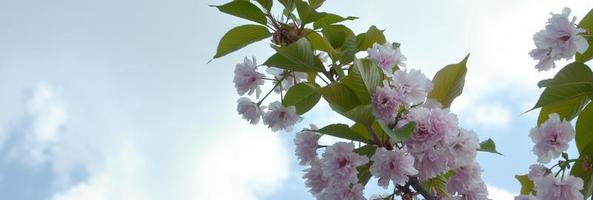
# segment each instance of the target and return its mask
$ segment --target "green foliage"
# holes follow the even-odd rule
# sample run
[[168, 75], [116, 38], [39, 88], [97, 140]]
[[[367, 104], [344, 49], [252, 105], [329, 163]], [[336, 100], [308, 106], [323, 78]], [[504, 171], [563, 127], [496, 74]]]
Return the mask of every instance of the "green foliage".
[[480, 148], [476, 150], [486, 152], [493, 153], [501, 155], [503, 155], [496, 150], [496, 146], [494, 141], [490, 138], [486, 140], [481, 142], [480, 144]]
[[221, 12], [238, 17], [256, 22], [263, 25], [266, 25], [267, 21], [265, 14], [255, 5], [248, 1], [233, 1], [223, 5], [216, 6]]
[[323, 5], [323, 3], [326, 1], [324, 0], [308, 0], [309, 3], [311, 7], [315, 8], [316, 9]]
[[273, 0], [256, 0], [263, 8], [269, 11], [271, 11], [271, 9], [273, 6]]
[[351, 128], [348, 125], [344, 124], [331, 124], [320, 129], [316, 131], [318, 132], [327, 135], [329, 135], [349, 140], [357, 141], [366, 143], [371, 140], [370, 139], [370, 135], [367, 130], [367, 132], [365, 132]]
[[535, 186], [533, 182], [533, 181], [530, 180], [527, 175], [515, 175], [515, 177], [519, 182], [521, 185], [520, 195], [526, 195], [535, 194]]
[[330, 25], [323, 27], [322, 32], [323, 35], [337, 52], [337, 56], [333, 60], [339, 60], [342, 64], [346, 64], [351, 62], [354, 60], [354, 56], [357, 51], [357, 45], [356, 38], [354, 34], [350, 29], [343, 25], [337, 25], [333, 24], [335, 25]]
[[[593, 50], [592, 45], [593, 47], [593, 42], [590, 37], [586, 37], [588, 41], [589, 45], [589, 47], [583, 54], [577, 53], [575, 57], [575, 60], [583, 63], [592, 59], [593, 57]], [[589, 34], [593, 33], [593, 9], [586, 14], [586, 16], [579, 22], [578, 26], [585, 29]]]
[[434, 178], [424, 181], [421, 183], [424, 188], [432, 195], [440, 196], [445, 197], [449, 197], [449, 195], [446, 190], [447, 181], [450, 176], [454, 175], [455, 174], [451, 171], [447, 171], [449, 172], [440, 175]]
[[360, 104], [357, 97], [352, 90], [343, 84], [338, 82], [334, 82], [321, 88], [319, 91], [326, 101], [331, 104], [333, 109], [338, 112], [341, 113], [349, 110]]
[[342, 22], [348, 20], [353, 20], [358, 19], [357, 17], [349, 16], [344, 18], [344, 17], [335, 14], [329, 13], [327, 13], [322, 17], [315, 21], [313, 24], [314, 29], [319, 29], [325, 26], [333, 24]]
[[568, 65], [558, 72], [548, 85], [541, 95], [537, 103], [531, 110], [542, 107], [551, 106], [558, 103], [565, 104], [568, 102], [572, 101], [573, 108], [563, 110], [560, 114], [564, 114], [561, 118], [567, 119], [572, 117], [568, 115], [573, 115], [575, 110], [578, 111], [578, 107], [580, 106], [578, 99], [584, 98], [593, 94], [593, 73], [589, 67], [582, 63], [576, 62]]
[[319, 58], [313, 54], [313, 50], [310, 43], [305, 37], [287, 46], [280, 47], [272, 46], [278, 53], [268, 59], [264, 64], [271, 67], [276, 67], [289, 70], [300, 72], [320, 72], [324, 71], [324, 67]]
[[301, 115], [307, 112], [317, 104], [321, 97], [317, 91], [319, 87], [316, 83], [299, 83], [290, 88], [287, 92], [283, 100], [283, 105], [287, 107], [290, 106], [295, 106], [297, 114]]
[[579, 115], [579, 114], [587, 103], [589, 102], [589, 99], [585, 96], [573, 99], [550, 104], [541, 108], [538, 118], [538, 125], [540, 125], [546, 121], [551, 113], [558, 113], [561, 118], [570, 121]]
[[353, 64], [349, 71], [348, 75], [343, 79], [342, 83], [350, 88], [358, 98], [361, 104], [369, 104], [377, 86], [380, 86], [383, 79], [383, 73], [378, 66], [375, 65], [371, 60], [365, 59], [361, 59], [359, 60], [354, 60]]
[[461, 94], [463, 90], [465, 80], [465, 76], [467, 72], [466, 64], [469, 57], [469, 53], [460, 63], [448, 65], [443, 68], [436, 73], [432, 81], [434, 86], [428, 97], [436, 100], [442, 104], [444, 108], [448, 108], [451, 104], [455, 98]]
[[361, 34], [357, 36], [357, 49], [360, 51], [364, 51], [369, 48], [375, 43], [382, 44], [386, 43], [386, 40], [383, 31], [379, 30], [376, 26], [371, 26], [366, 33]]
[[364, 105], [357, 106], [345, 112], [340, 113], [346, 117], [354, 121], [355, 122], [363, 124], [370, 127], [374, 121], [374, 117], [372, 113], [372, 106], [370, 104]]
[[313, 49], [322, 51], [327, 52], [329, 56], [333, 58], [334, 57], [336, 56], [337, 52], [329, 42], [326, 38], [317, 33], [312, 31], [306, 37], [310, 42], [312, 46]]
[[226, 55], [230, 53], [246, 46], [250, 44], [261, 40], [267, 38], [271, 36], [271, 34], [266, 27], [259, 25], [243, 25], [234, 28], [229, 31], [223, 36], [218, 45], [217, 52], [213, 58], [218, 58]]
[[593, 145], [593, 104], [590, 104], [582, 111], [577, 120], [575, 130], [576, 128], [576, 134], [575, 138], [577, 147], [579, 151], [581, 154], [586, 153], [585, 151], [587, 146]]
[[402, 127], [395, 129], [395, 130], [389, 127], [385, 122], [381, 121], [378, 122], [383, 131], [389, 136], [390, 140], [392, 143], [399, 142], [403, 142], [407, 140], [412, 134], [415, 130], [416, 124], [415, 122], [410, 122], [405, 125]]
[[574, 164], [570, 173], [572, 175], [579, 178], [583, 179], [584, 185], [582, 192], [586, 200], [591, 196], [593, 189], [593, 169], [592, 171], [591, 166], [593, 159], [593, 143], [588, 143], [590, 144], [580, 152], [580, 156], [578, 160]]
[[306, 24], [313, 22], [325, 16], [327, 14], [323, 13], [320, 13], [315, 10], [315, 8], [311, 7], [308, 3], [301, 0], [295, 0], [296, 8], [299, 15], [300, 20], [301, 18], [301, 23]]

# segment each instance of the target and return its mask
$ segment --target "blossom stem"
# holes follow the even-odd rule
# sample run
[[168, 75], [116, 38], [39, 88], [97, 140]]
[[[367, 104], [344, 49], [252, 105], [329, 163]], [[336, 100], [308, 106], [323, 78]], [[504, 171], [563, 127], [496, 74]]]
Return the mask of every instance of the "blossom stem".
[[286, 77], [285, 75], [284, 77], [283, 77], [279, 80], [278, 81], [274, 86], [257, 104], [257, 106], [260, 106], [263, 101], [273, 92], [275, 88], [279, 86], [281, 83]]
[[408, 183], [415, 191], [419, 193], [423, 196], [425, 200], [436, 200], [436, 198], [428, 193], [422, 186], [419, 181], [417, 177], [410, 177]]

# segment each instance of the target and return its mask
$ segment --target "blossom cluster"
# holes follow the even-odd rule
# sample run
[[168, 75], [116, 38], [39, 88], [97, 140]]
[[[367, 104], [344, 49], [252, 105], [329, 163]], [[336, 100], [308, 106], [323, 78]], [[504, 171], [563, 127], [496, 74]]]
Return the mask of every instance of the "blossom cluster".
[[[264, 111], [266, 107], [259, 105], [263, 102], [256, 103], [246, 97], [241, 97], [237, 102], [237, 112], [246, 120], [255, 125], [259, 123], [260, 119], [263, 119], [263, 123], [269, 127], [273, 131], [288, 130], [302, 119], [296, 112], [295, 106], [284, 107], [279, 101], [274, 101], [267, 106], [268, 111]], [[264, 85], [265, 75], [257, 71], [257, 66], [255, 58], [251, 59], [245, 57], [243, 63], [237, 64], [234, 73], [235, 75], [233, 80], [236, 89], [239, 95], [249, 94], [250, 95], [255, 92], [258, 99], [261, 92], [261, 86]], [[274, 77], [273, 82], [275, 85], [273, 91], [279, 92], [287, 90], [295, 84], [307, 78], [307, 73], [291, 73], [282, 69], [271, 67], [266, 69], [266, 72]]]
[[[565, 168], [568, 161], [559, 161], [559, 165], [553, 165], [560, 168], [557, 174], [552, 173], [553, 168], [548, 168], [543, 165], [551, 162], [551, 160], [559, 158], [561, 154], [568, 150], [569, 142], [575, 138], [575, 132], [570, 122], [562, 120], [556, 112], [549, 115], [548, 120], [537, 127], [532, 128], [529, 135], [534, 143], [533, 152], [538, 158], [537, 161], [542, 164], [531, 165], [527, 178], [535, 184], [536, 196], [528, 195], [515, 196], [515, 200], [528, 200], [532, 199], [543, 200], [569, 199], [574, 200], [583, 200], [585, 196], [579, 191], [583, 189], [584, 184], [581, 178], [570, 175], [564, 177]], [[562, 176], [558, 177], [560, 172], [562, 172]]]
[[586, 30], [577, 27], [575, 23], [576, 17], [569, 21], [569, 17], [571, 10], [568, 8], [564, 8], [561, 14], [551, 14], [552, 16], [548, 21], [545, 29], [538, 32], [533, 36], [533, 38], [536, 48], [529, 52], [530, 56], [538, 61], [538, 64], [534, 67], [540, 71], [545, 71], [556, 67], [554, 62], [563, 58], [567, 60], [572, 59], [576, 52], [583, 53], [588, 49], [588, 44], [587, 39], [583, 36], [586, 34]]

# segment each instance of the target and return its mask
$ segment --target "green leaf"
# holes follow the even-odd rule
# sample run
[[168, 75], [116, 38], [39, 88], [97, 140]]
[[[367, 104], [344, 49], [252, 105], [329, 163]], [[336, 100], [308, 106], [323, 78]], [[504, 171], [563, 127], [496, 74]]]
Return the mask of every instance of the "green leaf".
[[386, 43], [386, 40], [383, 31], [379, 30], [376, 26], [371, 26], [364, 35], [360, 36], [363, 37], [360, 41], [360, 43], [358, 43], [358, 48], [356, 48], [360, 51], [363, 51], [371, 47], [375, 43], [382, 44]]
[[[593, 10], [592, 8], [579, 23], [578, 26], [587, 30], [588, 34], [589, 34], [593, 33]], [[575, 60], [579, 62], [585, 63], [587, 61], [591, 60], [593, 57], [593, 48], [591, 48], [593, 42], [592, 41], [590, 37], [586, 37], [588, 41], [589, 45], [589, 47], [583, 54], [577, 53], [575, 57]]]
[[350, 88], [355, 94], [359, 100], [363, 104], [369, 104], [371, 100], [371, 97], [374, 93], [377, 87], [381, 85], [381, 81], [383, 80], [383, 73], [378, 66], [377, 66], [371, 61], [367, 59], [362, 59], [358, 60], [354, 60], [352, 67], [350, 67], [348, 75], [343, 79], [342, 83]]
[[538, 118], [538, 126], [545, 122], [548, 118], [550, 113], [555, 113], [559, 114], [560, 118], [565, 120], [570, 121], [579, 115], [579, 114], [587, 104], [589, 100], [586, 96], [569, 100], [558, 102], [544, 106], [540, 111]]
[[452, 176], [453, 171], [449, 171], [449, 172], [441, 174], [434, 178], [424, 181], [421, 183], [422, 185], [431, 195], [443, 197], [449, 197], [449, 195], [447, 191], [446, 192], [446, 188], [448, 177]]
[[296, 8], [298, 13], [301, 20], [301, 23], [306, 24], [313, 22], [321, 18], [327, 14], [325, 13], [320, 13], [315, 10], [315, 8], [311, 7], [308, 3], [301, 0], [295, 0]]
[[521, 185], [520, 195], [526, 195], [535, 194], [534, 188], [535, 186], [532, 180], [529, 179], [527, 175], [515, 175], [515, 177], [519, 182]]
[[362, 134], [365, 134], [358, 131], [355, 131], [345, 124], [331, 124], [329, 125], [324, 127], [316, 131], [322, 134], [329, 135], [340, 138], [350, 140], [362, 142], [367, 143], [369, 140]]
[[546, 79], [539, 81], [538, 84], [537, 84], [539, 88], [541, 88], [548, 87], [553, 79]]
[[432, 81], [434, 86], [431, 92], [428, 97], [436, 100], [442, 104], [444, 108], [448, 108], [451, 104], [455, 98], [461, 94], [463, 90], [465, 78], [467, 71], [466, 64], [469, 57], [469, 53], [460, 63], [448, 65], [436, 73]]
[[363, 124], [367, 126], [368, 126], [372, 125], [375, 119], [372, 113], [372, 105], [368, 104], [367, 105], [363, 105], [357, 106], [352, 109], [342, 113], [341, 114], [346, 117], [354, 121], [355, 122]]
[[582, 154], [587, 146], [593, 146], [593, 104], [589, 103], [583, 111], [579, 116], [577, 120], [575, 129], [576, 133], [575, 139], [578, 150]]
[[226, 55], [232, 52], [242, 48], [250, 44], [261, 40], [267, 38], [271, 36], [271, 34], [266, 27], [259, 25], [243, 25], [234, 28], [227, 32], [222, 38], [219, 43], [216, 55], [212, 58], [218, 58]]
[[306, 37], [310, 42], [312, 46], [313, 49], [323, 51], [328, 53], [332, 57], [336, 55], [337, 53], [336, 51], [329, 42], [328, 40], [316, 32], [311, 31]]
[[337, 112], [342, 113], [350, 110], [360, 104], [356, 96], [353, 91], [346, 86], [338, 82], [334, 82], [319, 89], [321, 94], [328, 103], [333, 104], [332, 108], [336, 110]]
[[580, 155], [578, 160], [574, 164], [571, 170], [570, 174], [583, 180], [584, 184], [583, 190], [581, 190], [585, 199], [589, 199], [592, 193], [593, 189], [593, 170], [591, 170], [591, 162], [593, 159], [593, 144], [589, 144], [583, 151], [580, 151]]
[[267, 10], [270, 11], [273, 5], [273, 0], [256, 0], [259, 4]]
[[328, 13], [326, 15], [322, 17], [315, 21], [313, 25], [314, 29], [318, 29], [323, 27], [329, 25], [341, 22], [348, 20], [353, 20], [358, 19], [357, 17], [349, 16], [345, 18], [336, 14]]
[[334, 49], [338, 49], [341, 48], [345, 41], [350, 38], [354, 38], [354, 33], [350, 29], [343, 25], [329, 25], [324, 27], [323, 27], [322, 31], [323, 35], [330, 43], [334, 48]]
[[357, 168], [358, 172], [357, 176], [359, 181], [358, 182], [364, 186], [367, 184], [371, 177], [370, 166], [372, 165], [372, 161], [369, 161], [369, 163], [363, 165]]
[[490, 138], [486, 140], [481, 142], [480, 144], [480, 148], [476, 150], [486, 152], [493, 153], [501, 155], [503, 155], [496, 150], [496, 146], [494, 141]]
[[302, 38], [297, 41], [287, 46], [281, 47], [271, 46], [278, 52], [268, 59], [264, 64], [264, 65], [276, 67], [301, 72], [320, 72], [324, 71], [324, 67], [320, 60], [313, 52], [310, 42], [306, 38]]
[[401, 142], [405, 141], [412, 135], [414, 131], [416, 126], [416, 122], [410, 122], [403, 126], [394, 130], [389, 127], [386, 123], [382, 121], [378, 121], [383, 131], [390, 137], [390, 141], [394, 143], [395, 142]]
[[316, 9], [323, 5], [323, 3], [326, 1], [324, 0], [308, 0], [309, 3], [311, 7], [315, 8]]
[[371, 158], [374, 154], [376, 151], [377, 147], [373, 145], [365, 145], [363, 146], [358, 148], [354, 150], [354, 152], [360, 155], [365, 156], [369, 158]]
[[256, 22], [263, 25], [266, 25], [267, 21], [265, 14], [255, 5], [248, 1], [233, 1], [223, 5], [216, 6], [221, 12], [225, 13], [245, 19]]
[[581, 63], [576, 62], [568, 65], [559, 71], [555, 76], [552, 81], [549, 82], [548, 87], [544, 90], [535, 106], [530, 111], [537, 108], [546, 106], [557, 103], [565, 103], [565, 102], [589, 96], [593, 94], [593, 73], [589, 67]]
[[314, 83], [300, 83], [295, 85], [289, 89], [284, 97], [283, 102], [284, 106], [288, 107], [289, 106], [295, 106], [297, 114], [300, 115], [304, 114], [316, 105], [321, 97], [317, 92], [319, 86]]

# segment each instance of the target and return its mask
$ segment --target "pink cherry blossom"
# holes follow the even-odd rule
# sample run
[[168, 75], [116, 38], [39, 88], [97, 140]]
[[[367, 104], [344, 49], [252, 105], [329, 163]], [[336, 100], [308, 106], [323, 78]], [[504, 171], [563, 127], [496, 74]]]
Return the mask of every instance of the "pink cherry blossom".
[[577, 52], [582, 53], [586, 51], [589, 46], [587, 40], [581, 35], [587, 31], [575, 25], [576, 17], [569, 21], [569, 17], [571, 10], [568, 8], [564, 8], [561, 14], [552, 14], [552, 17], [548, 21], [545, 29], [536, 33], [533, 38], [536, 48], [529, 53], [534, 59], [539, 60], [539, 63], [535, 66], [539, 71], [548, 70], [555, 67], [554, 61], [562, 59], [571, 59]]
[[371, 159], [373, 163], [370, 168], [370, 171], [372, 175], [379, 178], [378, 185], [387, 188], [390, 180], [397, 184], [403, 185], [407, 182], [409, 178], [408, 176], [416, 175], [418, 172], [414, 167], [414, 159], [404, 148], [403, 150], [397, 149], [390, 151], [383, 148], [377, 148], [375, 153]]
[[307, 130], [303, 130], [295, 136], [294, 141], [296, 147], [295, 152], [297, 156], [300, 161], [299, 164], [302, 165], [306, 165], [308, 164], [317, 158], [317, 151], [318, 141], [321, 135], [315, 132], [311, 131], [318, 128], [311, 124], [311, 129]]
[[258, 123], [261, 117], [263, 112], [261, 107], [260, 107], [249, 99], [245, 97], [242, 97], [238, 99], [237, 111], [241, 116], [242, 114], [242, 118], [248, 121], [252, 124], [254, 124], [254, 125]]
[[459, 135], [454, 137], [449, 145], [449, 150], [451, 154], [450, 159], [451, 157], [451, 162], [449, 162], [449, 167], [456, 168], [464, 165], [468, 165], [473, 163], [476, 157], [477, 150], [480, 146], [478, 136], [472, 131], [461, 129]]
[[243, 95], [247, 92], [250, 96], [255, 90], [256, 94], [258, 98], [261, 92], [260, 86], [264, 84], [263, 78], [265, 77], [263, 74], [256, 71], [257, 67], [255, 56], [252, 61], [245, 57], [244, 62], [236, 65], [234, 72], [235, 75], [233, 81], [239, 95]]
[[579, 191], [583, 189], [584, 184], [582, 179], [571, 175], [565, 176], [564, 180], [560, 180], [550, 174], [541, 178], [539, 178], [534, 181], [535, 183], [537, 193], [536, 198], [538, 200], [556, 200], [563, 199], [578, 200], [583, 200], [584, 198], [583, 194]]
[[350, 143], [342, 142], [338, 142], [327, 148], [322, 155], [321, 164], [324, 176], [328, 177], [331, 185], [348, 185], [357, 182], [357, 174], [358, 172], [357, 167], [361, 166], [369, 161], [367, 157], [356, 154], [358, 153], [353, 152], [354, 148], [354, 144]]
[[402, 126], [412, 121], [416, 123], [416, 127], [411, 137], [406, 141], [406, 145], [411, 148], [411, 151], [415, 151], [418, 149], [432, 148], [436, 143], [441, 143], [441, 145], [448, 143], [453, 137], [459, 133], [458, 123], [456, 115], [452, 114], [447, 110], [436, 108], [415, 107], [409, 110], [409, 111], [398, 124], [398, 126]]
[[305, 183], [306, 187], [310, 188], [310, 192], [315, 195], [321, 192], [328, 184], [328, 180], [324, 175], [323, 177], [323, 172], [321, 168], [321, 165], [318, 159], [316, 159], [310, 162], [311, 166], [311, 167], [305, 170], [305, 174], [303, 175], [303, 179], [305, 179]]
[[474, 185], [468, 190], [464, 193], [459, 195], [452, 199], [459, 200], [489, 200], [488, 195], [487, 187], [485, 183], [483, 181]]
[[403, 70], [399, 70], [394, 73], [392, 78], [394, 87], [401, 95], [403, 101], [407, 104], [411, 104], [415, 105], [424, 102], [428, 94], [432, 89], [433, 85], [430, 79], [429, 79], [419, 70], [412, 69], [408, 72]]
[[447, 186], [447, 191], [451, 193], [466, 194], [472, 190], [472, 189], [477, 187], [483, 182], [480, 176], [482, 171], [478, 163], [475, 162], [469, 165], [462, 166], [453, 170], [455, 174], [451, 177], [449, 179]]
[[538, 162], [545, 163], [549, 163], [551, 159], [558, 158], [562, 152], [568, 150], [568, 143], [575, 137], [575, 133], [574, 129], [570, 123], [561, 119], [557, 113], [549, 114], [549, 119], [538, 127], [532, 128], [529, 135], [535, 144], [533, 148], [534, 154], [538, 156]]
[[534, 164], [529, 167], [530, 170], [528, 174], [528, 178], [533, 181], [536, 179], [540, 178], [548, 174], [549, 169], [544, 166], [545, 165], [538, 164]]
[[374, 116], [378, 119], [382, 120], [388, 123], [393, 123], [397, 115], [401, 105], [402, 105], [401, 100], [400, 94], [389, 86], [386, 84], [382, 87], [377, 87], [376, 91], [372, 98], [373, 112]]
[[317, 200], [366, 200], [366, 199], [363, 195], [364, 186], [360, 184], [355, 184], [352, 187], [348, 186], [342, 186], [338, 185], [334, 186], [331, 186], [327, 188], [321, 193], [317, 196]]
[[296, 109], [294, 106], [284, 107], [280, 102], [276, 101], [271, 103], [268, 107], [268, 111], [263, 116], [263, 123], [274, 131], [283, 130], [291, 130], [292, 126], [301, 120], [302, 118], [296, 114]]
[[368, 54], [370, 59], [381, 68], [383, 69], [384, 73], [388, 76], [392, 74], [392, 69], [395, 65], [404, 66], [406, 64], [402, 62], [406, 60], [406, 56], [402, 55], [399, 48], [393, 48], [393, 44], [387, 42], [382, 45], [375, 43], [372, 47], [367, 49]]
[[435, 177], [449, 169], [448, 166], [449, 159], [450, 154], [448, 153], [447, 149], [444, 145], [440, 144], [435, 144], [434, 146], [426, 148], [419, 152], [417, 148], [416, 151], [411, 151], [411, 155], [415, 158], [414, 164], [414, 168], [418, 170], [418, 173], [417, 177], [422, 181], [430, 179]]

